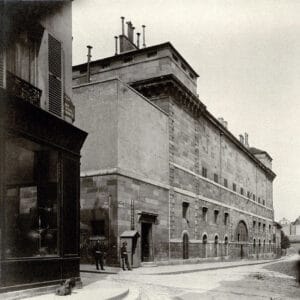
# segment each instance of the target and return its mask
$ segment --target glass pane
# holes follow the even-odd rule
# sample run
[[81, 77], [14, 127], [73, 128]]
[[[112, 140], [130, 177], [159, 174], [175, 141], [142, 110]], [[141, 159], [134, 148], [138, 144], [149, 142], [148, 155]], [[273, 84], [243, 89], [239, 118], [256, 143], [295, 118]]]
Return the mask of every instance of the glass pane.
[[7, 258], [22, 257], [30, 257], [58, 255], [58, 207], [57, 203], [58, 175], [57, 169], [58, 163], [58, 153], [50, 149], [19, 137], [9, 136], [6, 142], [5, 149], [6, 200], [6, 212], [5, 216], [6, 232], [5, 254]]

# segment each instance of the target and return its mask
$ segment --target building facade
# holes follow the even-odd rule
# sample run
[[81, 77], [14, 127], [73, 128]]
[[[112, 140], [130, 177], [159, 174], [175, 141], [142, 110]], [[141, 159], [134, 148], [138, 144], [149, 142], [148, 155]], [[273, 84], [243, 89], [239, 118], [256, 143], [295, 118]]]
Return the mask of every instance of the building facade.
[[79, 277], [79, 196], [80, 150], [87, 134], [73, 125], [74, 117], [74, 106], [71, 101], [72, 93], [71, 74], [72, 46], [71, 1], [36, 1], [32, 2], [14, 1], [5, 1], [1, 3], [0, 96], [0, 253], [0, 291], [32, 287], [47, 284], [53, 284], [70, 277]]
[[132, 249], [132, 256], [137, 258], [138, 262], [160, 262], [187, 259], [208, 259], [258, 257], [272, 257], [275, 251], [272, 185], [275, 175], [271, 168], [272, 159], [268, 153], [249, 146], [248, 136], [241, 136], [239, 140], [230, 133], [224, 120], [215, 118], [197, 96], [197, 73], [170, 43], [140, 48], [139, 43], [135, 44], [132, 37], [132, 25], [128, 22], [128, 34], [119, 35], [120, 51], [114, 56], [73, 67], [73, 87], [74, 99], [77, 109], [77, 124], [89, 133], [82, 155], [81, 192], [81, 222], [85, 224], [86, 235], [102, 237], [107, 241], [110, 249], [114, 249], [109, 258], [110, 263], [118, 263], [120, 238], [125, 230], [136, 231], [138, 237]]
[[296, 252], [300, 250], [300, 217], [298, 217], [294, 222], [290, 222], [290, 221], [284, 218], [281, 220], [279, 222], [282, 227], [282, 230], [287, 237], [289, 238], [290, 244], [290, 248], [286, 250], [291, 253], [292, 253]]

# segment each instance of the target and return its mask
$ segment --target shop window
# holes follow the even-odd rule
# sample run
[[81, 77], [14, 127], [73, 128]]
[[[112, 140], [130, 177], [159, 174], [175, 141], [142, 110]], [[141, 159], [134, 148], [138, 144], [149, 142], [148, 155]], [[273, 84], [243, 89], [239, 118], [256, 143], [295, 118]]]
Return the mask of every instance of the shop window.
[[207, 207], [203, 207], [202, 210], [203, 221], [207, 222], [205, 221], [207, 221], [207, 216], [208, 208]]
[[236, 184], [234, 182], [232, 186], [233, 191], [237, 192], [236, 191]]
[[218, 183], [218, 175], [216, 174], [214, 174], [214, 182]]
[[6, 179], [5, 186], [5, 195], [6, 211], [5, 216], [6, 230], [5, 235], [6, 239], [5, 250], [5, 256], [8, 258], [23, 257], [37, 257], [58, 255], [58, 191], [58, 184], [59, 180], [58, 169], [58, 153], [44, 146], [32, 142], [19, 137], [9, 136], [6, 141], [5, 148]]
[[206, 178], [207, 178], [207, 169], [203, 167], [202, 168], [202, 176]]

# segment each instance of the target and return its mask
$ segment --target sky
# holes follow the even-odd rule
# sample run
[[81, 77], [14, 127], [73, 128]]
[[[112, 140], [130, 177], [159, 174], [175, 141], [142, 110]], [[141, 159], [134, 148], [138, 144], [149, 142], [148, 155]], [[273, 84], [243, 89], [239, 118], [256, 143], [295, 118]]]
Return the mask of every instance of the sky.
[[146, 42], [148, 46], [170, 41], [199, 75], [198, 84], [198, 93], [201, 100], [215, 117], [223, 117], [228, 123], [228, 128], [235, 136], [248, 132], [250, 145], [267, 151], [273, 157], [273, 170], [277, 175], [273, 185], [273, 194], [275, 217], [277, 221], [285, 217], [293, 222], [300, 214], [300, 16], [300, 1], [294, 0], [241, 0], [235, 1], [193, 0], [77, 0], [73, 3], [73, 65], [86, 62], [87, 45], [92, 45], [92, 60], [114, 55], [114, 36], [121, 34], [121, 16], [125, 16], [125, 21], [131, 21], [136, 28], [135, 32], [142, 32], [141, 25], [146, 24]]

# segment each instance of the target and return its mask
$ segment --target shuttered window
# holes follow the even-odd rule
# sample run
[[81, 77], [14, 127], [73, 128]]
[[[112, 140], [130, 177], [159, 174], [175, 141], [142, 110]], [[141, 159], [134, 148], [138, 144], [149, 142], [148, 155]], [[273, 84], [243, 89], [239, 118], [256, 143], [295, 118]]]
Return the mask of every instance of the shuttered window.
[[49, 34], [48, 49], [49, 76], [49, 111], [54, 114], [61, 116], [62, 110], [62, 54], [61, 43]]

